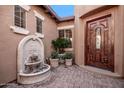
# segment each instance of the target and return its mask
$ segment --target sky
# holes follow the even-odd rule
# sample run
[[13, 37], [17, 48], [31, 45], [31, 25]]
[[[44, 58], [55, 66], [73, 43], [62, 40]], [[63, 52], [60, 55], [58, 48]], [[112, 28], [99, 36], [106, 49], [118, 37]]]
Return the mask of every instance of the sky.
[[74, 14], [74, 6], [72, 5], [51, 5], [52, 8], [56, 13], [59, 17], [64, 17], [73, 16]]

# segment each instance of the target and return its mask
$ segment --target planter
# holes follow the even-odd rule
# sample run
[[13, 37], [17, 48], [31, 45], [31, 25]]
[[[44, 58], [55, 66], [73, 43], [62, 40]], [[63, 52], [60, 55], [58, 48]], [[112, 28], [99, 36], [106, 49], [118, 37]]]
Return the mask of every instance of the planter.
[[64, 53], [62, 54], [58, 54], [59, 60], [59, 61], [62, 65], [65, 61], [64, 58], [65, 54]]
[[59, 59], [50, 59], [50, 63], [51, 67], [55, 68], [59, 66], [59, 61], [58, 63]]
[[65, 60], [61, 59], [60, 58], [59, 63], [64, 64]]
[[65, 59], [65, 62], [66, 66], [71, 66], [72, 64], [72, 59]]

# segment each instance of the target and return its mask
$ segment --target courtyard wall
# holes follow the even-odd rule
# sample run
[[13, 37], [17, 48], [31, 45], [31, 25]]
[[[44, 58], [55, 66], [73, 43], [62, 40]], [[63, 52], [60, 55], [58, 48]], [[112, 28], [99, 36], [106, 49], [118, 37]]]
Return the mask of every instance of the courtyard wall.
[[[27, 35], [20, 34], [13, 32], [10, 26], [14, 26], [14, 6], [12, 5], [4, 5], [0, 6], [0, 39], [0, 84], [9, 82], [16, 79], [17, 71], [17, 50], [19, 42]], [[54, 19], [52, 19], [50, 15], [46, 14], [44, 10], [43, 11], [42, 6], [30, 6], [30, 10], [26, 12], [26, 30], [30, 31], [28, 35], [35, 34], [36, 32], [36, 18], [34, 12], [34, 10], [38, 12], [38, 13], [44, 17], [44, 20], [42, 26], [42, 33], [44, 36], [43, 40], [45, 49], [45, 57], [49, 57], [52, 50], [51, 47], [51, 40], [52, 40], [58, 37], [57, 29], [57, 25]]]

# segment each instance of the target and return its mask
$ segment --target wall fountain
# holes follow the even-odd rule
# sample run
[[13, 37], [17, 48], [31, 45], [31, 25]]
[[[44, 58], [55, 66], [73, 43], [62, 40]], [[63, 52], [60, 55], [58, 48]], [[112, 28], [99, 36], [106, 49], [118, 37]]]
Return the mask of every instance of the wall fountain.
[[36, 35], [29, 35], [31, 36], [27, 36], [23, 39], [21, 41], [19, 44], [18, 49], [18, 56], [17, 71], [18, 71], [17, 74], [17, 82], [21, 84], [31, 84], [42, 81], [46, 79], [50, 76], [51, 71], [50, 70], [50, 66], [44, 62], [44, 46], [42, 40]]

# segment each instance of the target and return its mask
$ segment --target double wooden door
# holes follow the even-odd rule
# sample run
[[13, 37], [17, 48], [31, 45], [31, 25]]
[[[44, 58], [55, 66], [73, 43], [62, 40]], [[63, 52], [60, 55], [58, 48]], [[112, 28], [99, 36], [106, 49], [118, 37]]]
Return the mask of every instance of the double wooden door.
[[86, 26], [86, 42], [85, 42], [86, 44], [85, 49], [86, 61], [86, 65], [88, 65], [104, 69], [111, 71], [114, 71], [114, 31], [112, 29], [112, 19], [111, 15], [105, 15], [107, 16], [103, 16], [92, 20], [87, 21]]

